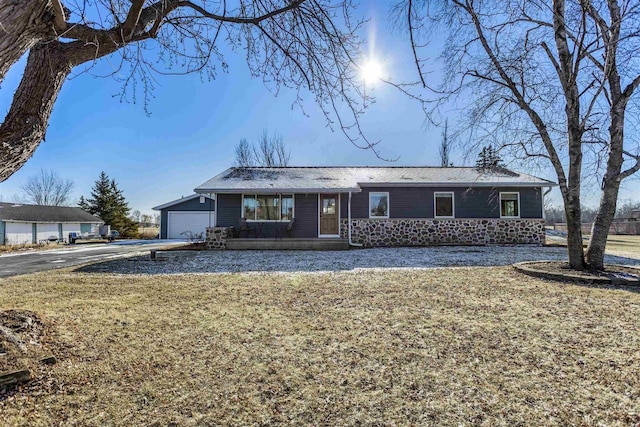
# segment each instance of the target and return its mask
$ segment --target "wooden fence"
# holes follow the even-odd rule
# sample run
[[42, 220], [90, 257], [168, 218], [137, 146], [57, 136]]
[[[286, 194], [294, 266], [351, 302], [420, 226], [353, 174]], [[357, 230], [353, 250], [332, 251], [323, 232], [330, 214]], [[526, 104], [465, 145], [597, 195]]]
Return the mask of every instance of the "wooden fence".
[[[635, 219], [624, 219], [622, 220], [614, 220], [610, 228], [609, 233], [613, 235], [640, 235], [640, 221], [636, 221]], [[582, 234], [590, 234], [593, 223], [582, 223]], [[564, 231], [568, 230], [567, 229], [566, 223], [555, 223], [553, 226], [554, 230]]]

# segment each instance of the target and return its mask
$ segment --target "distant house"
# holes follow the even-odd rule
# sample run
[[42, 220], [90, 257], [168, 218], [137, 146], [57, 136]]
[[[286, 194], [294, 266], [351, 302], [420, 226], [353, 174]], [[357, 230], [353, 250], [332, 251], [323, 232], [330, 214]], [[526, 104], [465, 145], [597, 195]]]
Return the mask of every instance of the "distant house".
[[23, 244], [34, 244], [43, 241], [56, 239], [65, 241], [70, 232], [83, 233], [91, 233], [98, 225], [103, 224], [103, 220], [75, 207], [44, 206], [15, 203], [0, 203], [0, 244], [4, 245]]
[[160, 239], [183, 239], [190, 235], [202, 234], [204, 236], [207, 228], [215, 226], [214, 211], [215, 206], [213, 198], [207, 195], [194, 194], [169, 202], [152, 208], [160, 212]]
[[[542, 243], [544, 238], [543, 203], [544, 190], [557, 184], [547, 180], [504, 169], [485, 171], [469, 167], [296, 167], [271, 168], [250, 167], [228, 169], [197, 187], [194, 193], [208, 196], [212, 202], [208, 213], [213, 217], [211, 230], [231, 227], [236, 237], [276, 238], [283, 226], [296, 219], [286, 236], [302, 239], [342, 239], [353, 245], [369, 247], [450, 244]], [[171, 209], [175, 211], [186, 202], [173, 201]], [[220, 240], [222, 234], [209, 233], [208, 239]], [[225, 242], [219, 242], [210, 246], [226, 247]], [[205, 211], [208, 205], [206, 201], [199, 206]], [[246, 229], [245, 235], [237, 232], [242, 228]], [[168, 226], [175, 220], [167, 218]]]

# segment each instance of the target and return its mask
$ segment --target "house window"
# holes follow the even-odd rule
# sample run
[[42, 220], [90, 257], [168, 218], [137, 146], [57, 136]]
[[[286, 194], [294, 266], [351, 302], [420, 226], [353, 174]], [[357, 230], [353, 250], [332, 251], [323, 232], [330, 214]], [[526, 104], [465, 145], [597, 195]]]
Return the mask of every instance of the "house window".
[[255, 220], [256, 208], [256, 196], [252, 195], [245, 195], [243, 201], [243, 213], [242, 217], [249, 220]]
[[201, 195], [199, 198], [199, 202], [200, 204], [204, 204], [205, 202], [205, 196]]
[[504, 193], [500, 192], [500, 216], [503, 218], [519, 218], [520, 214], [520, 210], [519, 208], [520, 202], [519, 197], [519, 193], [515, 192], [511, 193]]
[[243, 195], [243, 208], [242, 213], [243, 217], [249, 221], [287, 221], [293, 219], [293, 195]]
[[293, 217], [293, 196], [282, 196], [281, 201], [281, 220], [286, 221], [290, 221]]
[[434, 192], [434, 218], [454, 218], [454, 192]]
[[373, 192], [369, 194], [369, 218], [389, 218], [389, 192]]

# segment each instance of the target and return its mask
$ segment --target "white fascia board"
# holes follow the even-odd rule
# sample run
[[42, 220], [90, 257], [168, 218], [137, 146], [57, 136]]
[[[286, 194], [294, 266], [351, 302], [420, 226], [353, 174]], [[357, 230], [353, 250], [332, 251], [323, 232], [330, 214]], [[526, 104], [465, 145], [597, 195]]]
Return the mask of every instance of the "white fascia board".
[[554, 187], [559, 185], [551, 182], [541, 182], [537, 183], [533, 182], [452, 182], [443, 182], [425, 183], [421, 182], [405, 183], [390, 183], [384, 182], [376, 183], [369, 182], [365, 183], [358, 183], [362, 187]]
[[321, 193], [325, 194], [330, 193], [362, 192], [360, 188], [356, 187], [357, 188], [279, 188], [248, 188], [226, 189], [207, 189], [197, 188], [195, 189], [196, 193], [203, 194], [213, 193], [220, 194], [239, 194], [243, 193], [248, 194], [270, 194], [277, 193], [286, 194]]
[[[160, 210], [177, 204], [197, 198], [204, 194], [208, 199], [214, 200], [214, 197], [209, 196], [204, 193], [200, 194], [195, 194], [171, 201], [161, 205], [152, 208], [152, 210]], [[211, 192], [206, 192], [209, 193]]]
[[64, 224], [87, 223], [104, 223], [104, 221], [97, 220], [99, 221], [92, 220], [92, 221], [83, 220], [77, 219], [79, 220], [65, 221], [52, 221], [30, 220], [8, 219], [0, 219], [0, 221], [15, 223], [25, 223], [48, 224]]

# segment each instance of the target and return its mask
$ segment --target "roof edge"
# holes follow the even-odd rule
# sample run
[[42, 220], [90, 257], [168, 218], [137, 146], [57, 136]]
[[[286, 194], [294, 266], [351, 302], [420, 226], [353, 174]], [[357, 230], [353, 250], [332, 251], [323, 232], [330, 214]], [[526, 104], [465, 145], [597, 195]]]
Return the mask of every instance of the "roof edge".
[[212, 189], [204, 189], [196, 188], [195, 191], [200, 194], [238, 194], [242, 193], [257, 194], [269, 194], [278, 193], [289, 194], [312, 193], [322, 193], [326, 194], [337, 193], [361, 192], [361, 188], [245, 188], [216, 190]]
[[194, 199], [201, 196], [204, 196], [214, 201], [214, 197], [209, 197], [207, 194], [212, 192], [207, 192], [205, 193], [197, 193], [184, 197], [153, 207], [152, 210], [160, 210], [180, 203]]
[[543, 182], [511, 182], [507, 181], [503, 182], [498, 181], [496, 182], [442, 182], [426, 183], [422, 182], [398, 183], [394, 182], [390, 183], [386, 182], [359, 182], [358, 185], [365, 187], [376, 187], [380, 186], [389, 187], [555, 187], [559, 184], [546, 180]]

